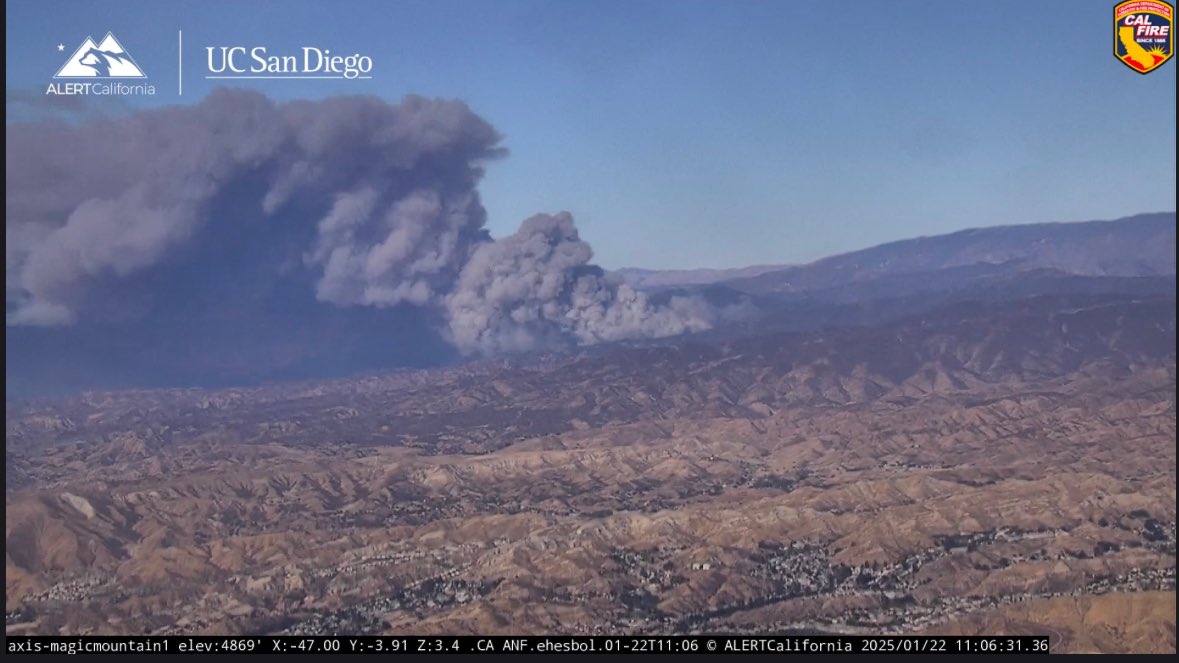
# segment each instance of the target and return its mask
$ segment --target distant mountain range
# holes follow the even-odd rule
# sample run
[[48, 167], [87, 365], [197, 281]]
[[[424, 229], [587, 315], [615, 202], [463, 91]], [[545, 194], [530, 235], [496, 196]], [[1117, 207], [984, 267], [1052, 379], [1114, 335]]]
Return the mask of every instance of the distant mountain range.
[[767, 273], [789, 269], [789, 265], [758, 265], [740, 268], [714, 269], [707, 268], [691, 269], [657, 270], [638, 268], [624, 268], [611, 272], [616, 277], [635, 288], [647, 290], [665, 287], [673, 287], [693, 285], [705, 285], [729, 280], [754, 277]]
[[1120, 220], [1000, 226], [966, 230], [944, 235], [903, 240], [826, 258], [805, 265], [757, 266], [734, 269], [707, 269], [659, 271], [627, 268], [615, 271], [616, 275], [634, 287], [647, 290], [719, 283], [750, 294], [795, 293], [909, 275], [926, 280], [930, 271], [954, 270], [955, 277], [968, 273], [1007, 274], [1037, 270], [1051, 270], [1061, 274], [1130, 277], [1172, 275], [1176, 273], [1176, 216], [1174, 212], [1135, 215]]
[[[1139, 215], [1113, 221], [1000, 226], [894, 242], [801, 265], [776, 269], [750, 268], [758, 273], [731, 277], [740, 270], [693, 270], [650, 274], [630, 282], [658, 300], [678, 294], [697, 294], [719, 304], [747, 299], [760, 311], [758, 317], [715, 329], [699, 337], [721, 340], [779, 331], [802, 331], [840, 327], [874, 325], [960, 303], [994, 303], [1048, 295], [1119, 295], [1135, 297], [1175, 296], [1176, 214], [1171, 212]], [[709, 272], [722, 278], [706, 282]], [[682, 285], [668, 285], [678, 279]]]
[[[1175, 297], [1176, 214], [1171, 212], [1140, 215], [1114, 221], [1002, 226], [894, 242], [797, 266], [759, 266], [728, 270], [621, 270], [612, 275], [648, 292], [656, 303], [678, 294], [696, 294], [718, 304], [750, 303], [755, 314], [692, 337], [706, 343], [769, 333], [879, 324], [963, 302], [993, 303], [1047, 295], [1127, 295], [1133, 297]], [[6, 386], [10, 396], [68, 395], [84, 389], [185, 386], [238, 386], [283, 380], [334, 377], [393, 368], [454, 365], [462, 359], [436, 332], [438, 324], [427, 311], [405, 306], [392, 309], [322, 307], [297, 282], [274, 289], [264, 298], [252, 297], [252, 282], [243, 296], [234, 289], [215, 302], [179, 295], [172, 313], [155, 315], [148, 324], [8, 328], [6, 336]], [[677, 338], [624, 342], [630, 346], [672, 345], [682, 342]], [[610, 352], [609, 345], [577, 352]]]

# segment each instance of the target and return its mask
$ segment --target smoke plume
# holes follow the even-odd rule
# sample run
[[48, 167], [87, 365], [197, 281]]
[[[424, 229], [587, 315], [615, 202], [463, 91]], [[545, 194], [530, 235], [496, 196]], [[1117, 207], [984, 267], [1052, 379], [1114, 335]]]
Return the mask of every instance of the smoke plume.
[[182, 308], [190, 301], [212, 298], [205, 290], [227, 282], [237, 291], [253, 291], [275, 281], [305, 284], [306, 292], [325, 305], [344, 307], [421, 307], [441, 314], [444, 337], [462, 352], [483, 354], [677, 334], [708, 329], [724, 314], [697, 297], [676, 297], [656, 306], [644, 294], [607, 280], [567, 213], [530, 217], [513, 236], [491, 240], [477, 186], [487, 162], [505, 153], [495, 129], [460, 102], [408, 96], [395, 106], [374, 98], [353, 97], [277, 104], [257, 93], [220, 89], [196, 106], [151, 110], [116, 119], [9, 124], [6, 131], [6, 318], [9, 326], [82, 324], [118, 316], [148, 316], [161, 307]]
[[673, 297], [665, 307], [652, 306], [645, 295], [626, 286], [608, 284], [601, 269], [589, 263], [593, 252], [588, 244], [580, 240], [571, 216], [565, 212], [554, 215], [537, 215], [526, 220], [514, 235], [476, 246], [445, 302], [453, 341], [461, 350], [477, 350], [486, 354], [556, 345], [571, 337], [580, 345], [642, 337], [660, 337], [709, 329], [714, 321], [715, 311], [699, 298]]

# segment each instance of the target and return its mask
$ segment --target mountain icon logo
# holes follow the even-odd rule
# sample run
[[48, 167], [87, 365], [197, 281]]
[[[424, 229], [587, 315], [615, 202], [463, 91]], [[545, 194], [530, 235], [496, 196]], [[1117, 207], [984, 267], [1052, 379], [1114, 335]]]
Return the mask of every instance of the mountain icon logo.
[[146, 78], [145, 74], [112, 33], [108, 32], [102, 41], [96, 45], [92, 37], [87, 37], [56, 74], [53, 78]]

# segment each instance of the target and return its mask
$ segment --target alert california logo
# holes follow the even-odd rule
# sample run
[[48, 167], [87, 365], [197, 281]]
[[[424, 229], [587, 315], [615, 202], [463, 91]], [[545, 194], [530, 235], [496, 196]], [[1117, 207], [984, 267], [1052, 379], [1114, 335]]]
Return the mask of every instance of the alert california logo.
[[[53, 77], [53, 81], [47, 86], [46, 95], [103, 95], [107, 96], [130, 95], [156, 95], [156, 87], [147, 81], [147, 76], [135, 60], [113, 33], [108, 31], [100, 43], [89, 36], [77, 47]], [[57, 45], [58, 52], [65, 52], [65, 44], [61, 43]]]
[[1114, 6], [1114, 54], [1122, 63], [1141, 74], [1147, 74], [1160, 67], [1173, 56], [1173, 30], [1174, 6], [1158, 0], [1128, 0]]

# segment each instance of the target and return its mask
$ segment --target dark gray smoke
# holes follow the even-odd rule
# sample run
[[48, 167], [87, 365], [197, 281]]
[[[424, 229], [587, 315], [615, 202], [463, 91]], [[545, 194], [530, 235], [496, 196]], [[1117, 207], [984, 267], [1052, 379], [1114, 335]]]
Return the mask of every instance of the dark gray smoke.
[[[412, 305], [440, 312], [446, 321], [446, 338], [463, 352], [489, 353], [701, 331], [712, 326], [720, 313], [698, 298], [674, 297], [658, 307], [637, 291], [607, 282], [566, 213], [530, 218], [515, 235], [494, 242], [484, 230], [485, 214], [476, 188], [486, 162], [502, 154], [499, 133], [460, 102], [407, 97], [398, 105], [360, 96], [278, 105], [259, 94], [220, 89], [198, 105], [146, 111], [121, 118], [67, 123], [9, 124], [6, 131], [6, 292], [8, 325], [64, 325], [112, 315], [149, 315], [154, 307], [184, 305], [175, 297], [201, 298], [201, 284], [232, 278], [238, 290], [272, 279], [304, 280], [316, 299], [330, 305], [385, 307]], [[220, 256], [237, 245], [250, 254], [233, 260], [249, 266], [229, 273]], [[152, 285], [178, 282], [182, 271], [185, 293], [151, 292]]]
[[553, 216], [541, 214], [527, 219], [513, 236], [477, 245], [463, 268], [454, 289], [445, 299], [452, 341], [463, 351], [476, 350], [486, 354], [557, 345], [569, 337], [582, 345], [633, 338], [668, 336], [710, 329], [718, 313], [699, 297], [673, 297], [665, 307], [652, 306], [645, 295], [625, 285], [608, 284], [601, 269], [588, 263], [593, 255], [590, 246], [579, 238], [571, 216], [563, 212]]

